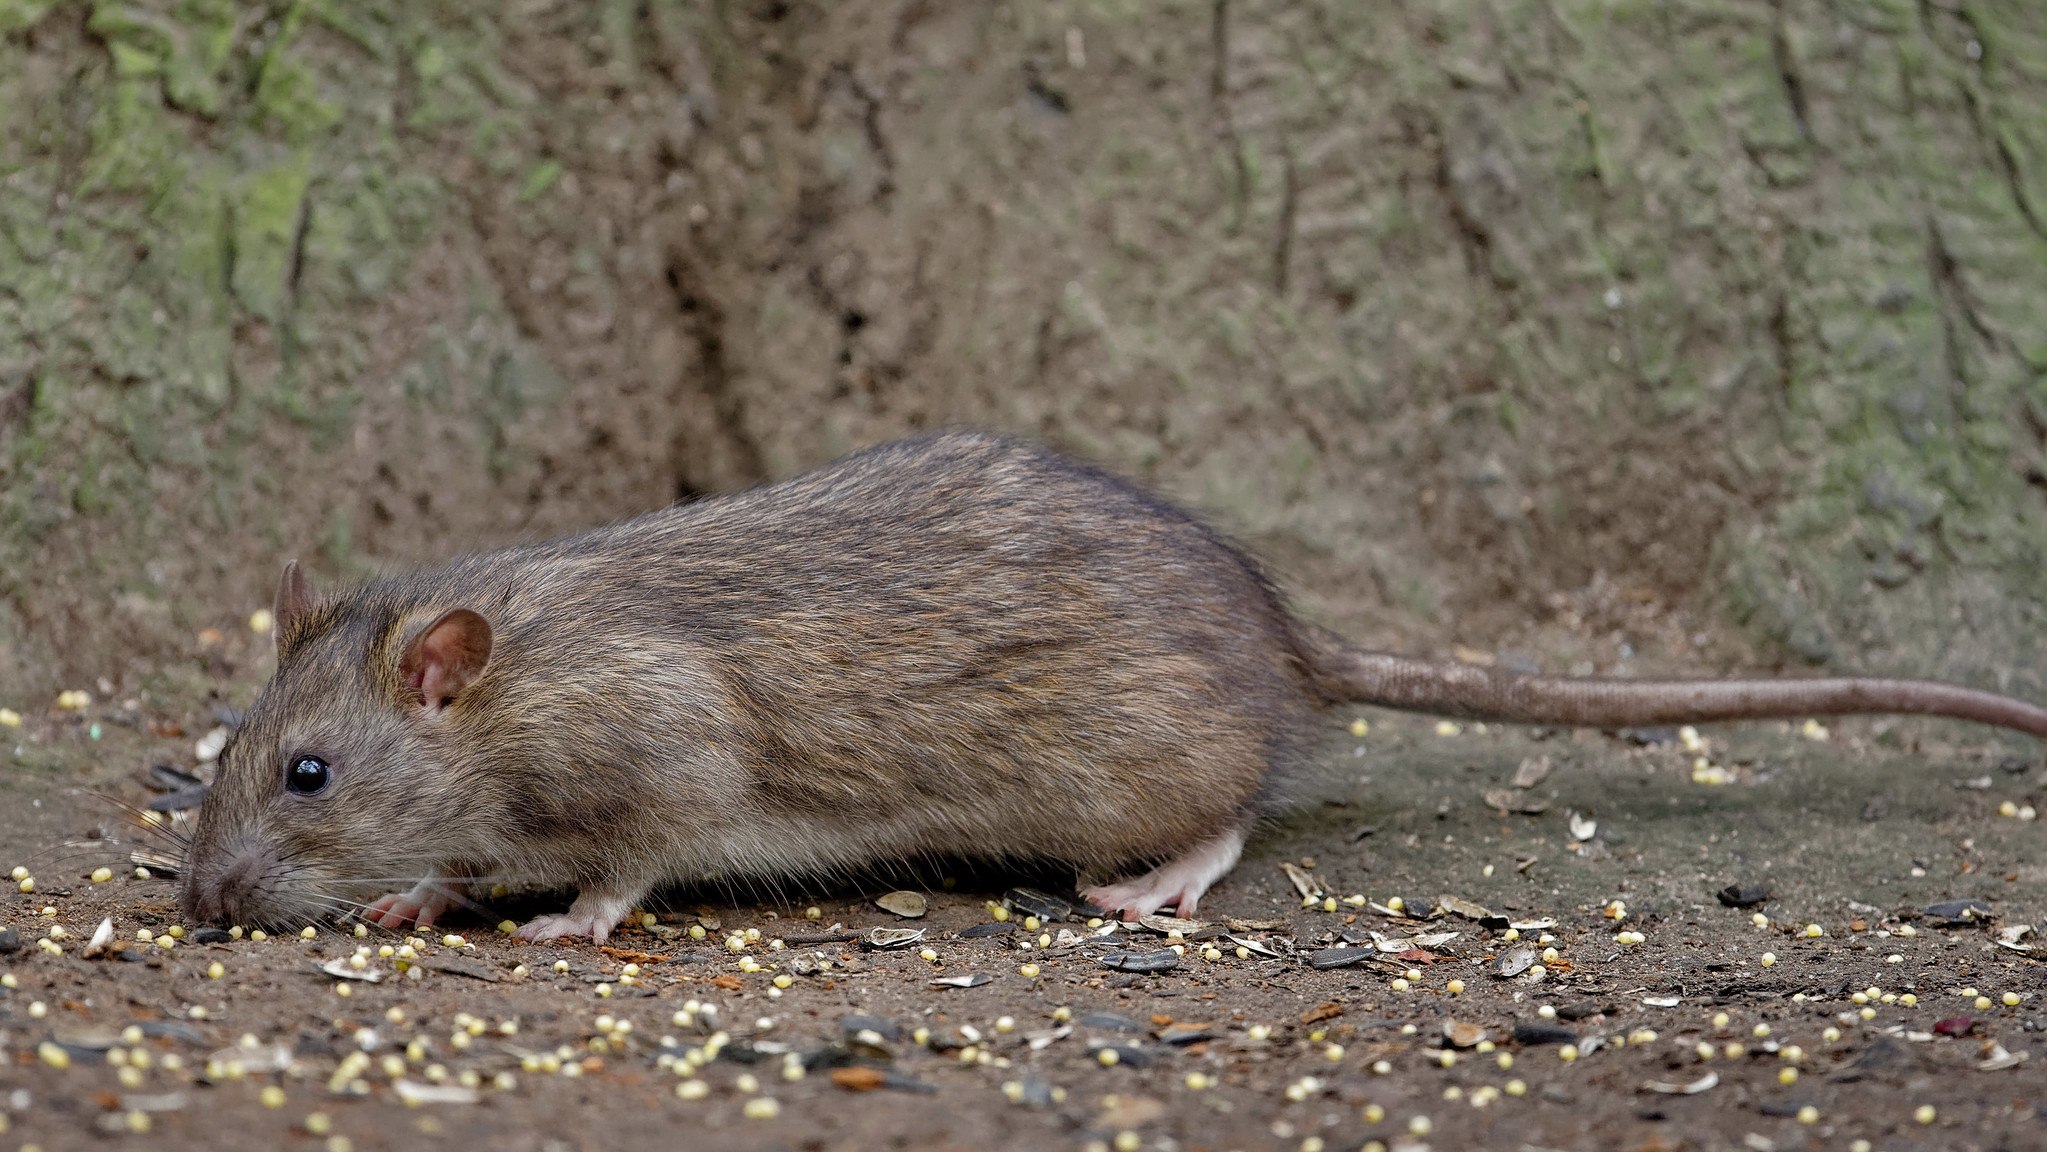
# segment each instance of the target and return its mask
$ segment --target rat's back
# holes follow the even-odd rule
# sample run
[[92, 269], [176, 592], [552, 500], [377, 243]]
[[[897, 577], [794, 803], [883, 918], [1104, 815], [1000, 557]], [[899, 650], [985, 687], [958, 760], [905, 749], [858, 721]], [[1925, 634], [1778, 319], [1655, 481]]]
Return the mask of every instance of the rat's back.
[[[1132, 486], [1062, 457], [999, 436], [948, 434], [876, 448], [786, 482], [684, 506], [556, 542], [474, 557], [424, 577], [439, 595], [465, 591], [481, 605], [502, 597], [493, 670], [501, 677], [614, 676], [621, 664], [685, 663], [699, 689], [674, 713], [646, 694], [614, 700], [615, 715], [553, 718], [568, 727], [654, 724], [653, 740], [715, 748], [719, 808], [710, 822], [743, 839], [719, 850], [749, 871], [780, 871], [929, 853], [1053, 857], [1106, 866], [1159, 856], [1252, 812], [1272, 764], [1291, 760], [1309, 702], [1281, 603], [1254, 566], [1208, 528]], [[635, 736], [620, 752], [643, 756], [651, 741]]]

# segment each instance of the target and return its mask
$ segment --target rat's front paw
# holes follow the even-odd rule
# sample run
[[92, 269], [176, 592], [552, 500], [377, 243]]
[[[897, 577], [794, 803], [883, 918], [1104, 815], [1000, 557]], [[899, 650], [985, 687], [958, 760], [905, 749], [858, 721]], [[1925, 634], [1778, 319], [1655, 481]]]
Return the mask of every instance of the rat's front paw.
[[594, 943], [602, 944], [630, 908], [631, 900], [587, 892], [581, 893], [566, 913], [538, 917], [521, 927], [516, 933], [519, 937], [536, 942], [576, 936], [589, 936]]
[[431, 926], [454, 902], [454, 896], [444, 882], [424, 881], [404, 893], [389, 894], [371, 903], [363, 910], [362, 919], [368, 923], [390, 929], [399, 929], [411, 924], [423, 928]]

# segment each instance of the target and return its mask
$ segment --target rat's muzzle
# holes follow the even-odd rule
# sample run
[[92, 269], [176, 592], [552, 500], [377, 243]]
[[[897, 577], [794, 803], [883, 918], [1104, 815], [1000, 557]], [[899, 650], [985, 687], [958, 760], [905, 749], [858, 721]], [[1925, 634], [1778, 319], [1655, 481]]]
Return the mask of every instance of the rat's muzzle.
[[277, 864], [271, 854], [258, 850], [242, 850], [230, 853], [225, 860], [201, 861], [195, 858], [185, 871], [179, 901], [182, 912], [196, 922], [221, 926], [263, 922], [265, 897], [277, 872]]

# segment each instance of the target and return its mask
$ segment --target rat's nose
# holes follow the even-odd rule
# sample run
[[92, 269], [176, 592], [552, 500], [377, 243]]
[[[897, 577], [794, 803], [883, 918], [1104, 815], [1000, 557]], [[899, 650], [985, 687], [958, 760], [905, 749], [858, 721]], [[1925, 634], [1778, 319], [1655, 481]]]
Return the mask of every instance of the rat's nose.
[[190, 916], [198, 922], [224, 926], [240, 922], [250, 894], [262, 872], [262, 861], [244, 853], [231, 859], [217, 869], [194, 868], [188, 873], [189, 878], [181, 902]]

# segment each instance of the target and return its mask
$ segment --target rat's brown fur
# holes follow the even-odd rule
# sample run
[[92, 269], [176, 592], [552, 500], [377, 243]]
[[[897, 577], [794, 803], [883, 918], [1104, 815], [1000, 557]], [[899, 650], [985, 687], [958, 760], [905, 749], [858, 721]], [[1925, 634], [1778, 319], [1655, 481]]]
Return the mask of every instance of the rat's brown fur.
[[[1318, 709], [1342, 699], [1535, 722], [1621, 724], [1838, 711], [1920, 711], [1980, 718], [2047, 735], [2047, 710], [1987, 693], [1898, 681], [1627, 683], [1523, 677], [1368, 653], [1293, 620], [1254, 563], [1196, 520], [1124, 482], [1041, 449], [990, 435], [949, 434], [872, 449], [784, 483], [672, 509], [562, 540], [475, 555], [314, 603], [293, 568], [279, 593], [278, 673], [223, 754], [218, 780], [200, 815], [182, 900], [202, 920], [291, 925], [423, 877], [482, 877], [575, 886], [622, 909], [664, 881], [815, 873], [919, 856], [1054, 859], [1101, 870], [1177, 856], [1194, 862], [1148, 895], [1189, 908], [1300, 759]], [[317, 797], [286, 793], [282, 768], [306, 753], [329, 761], [334, 783]], [[423, 647], [467, 668], [417, 668]], [[422, 699], [422, 685], [448, 685], [445, 699]]]
[[[278, 673], [223, 755], [217, 784], [201, 813], [185, 903], [201, 919], [286, 921], [371, 888], [456, 862], [486, 874], [643, 893], [666, 878], [804, 873], [914, 856], [1038, 857], [1106, 868], [1159, 857], [1253, 814], [1271, 773], [1298, 760], [1315, 705], [1282, 603], [1254, 565], [1202, 525], [1131, 486], [1071, 461], [996, 437], [958, 434], [881, 447], [780, 485], [672, 509], [560, 541], [492, 552], [364, 586], [280, 623]], [[396, 669], [407, 639], [444, 611], [467, 606], [491, 621], [495, 646], [484, 673], [439, 716], [424, 719]], [[300, 872], [299, 898], [215, 881], [239, 845]], [[309, 751], [331, 762], [335, 784], [318, 798], [284, 793], [280, 764]]]

